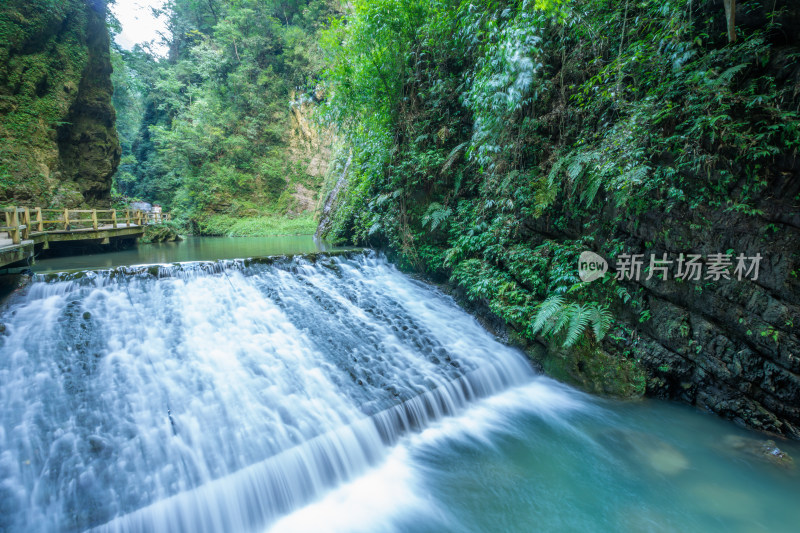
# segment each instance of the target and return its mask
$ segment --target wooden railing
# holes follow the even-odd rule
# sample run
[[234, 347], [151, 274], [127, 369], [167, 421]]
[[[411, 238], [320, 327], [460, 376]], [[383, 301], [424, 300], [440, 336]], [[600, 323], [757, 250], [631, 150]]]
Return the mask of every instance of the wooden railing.
[[0, 227], [0, 232], [8, 232], [13, 244], [18, 244], [22, 241], [40, 233], [86, 230], [91, 228], [96, 231], [102, 229], [158, 224], [171, 220], [170, 213], [152, 212], [127, 209], [123, 210], [103, 209], [84, 210], [80, 209], [46, 209], [38, 207], [31, 208], [25, 207], [9, 207], [0, 209], [5, 217], [5, 225]]

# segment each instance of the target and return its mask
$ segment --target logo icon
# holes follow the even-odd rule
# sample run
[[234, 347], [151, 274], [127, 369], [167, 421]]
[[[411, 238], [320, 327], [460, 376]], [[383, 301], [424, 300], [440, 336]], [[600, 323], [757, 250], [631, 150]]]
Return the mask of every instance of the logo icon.
[[593, 252], [589, 251], [585, 251], [581, 253], [578, 262], [578, 270], [579, 278], [585, 282], [591, 282], [603, 276], [608, 271], [608, 263], [604, 258]]

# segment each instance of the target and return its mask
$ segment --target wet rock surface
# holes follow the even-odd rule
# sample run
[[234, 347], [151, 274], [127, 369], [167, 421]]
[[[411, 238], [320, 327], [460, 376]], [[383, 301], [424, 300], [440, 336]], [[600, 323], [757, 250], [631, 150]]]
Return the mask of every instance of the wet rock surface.
[[[784, 162], [783, 170], [774, 174], [763, 198], [756, 201], [762, 215], [746, 215], [719, 208], [675, 209], [669, 213], [649, 212], [639, 217], [623, 217], [608, 205], [595, 222], [609, 229], [600, 233], [596, 246], [613, 239], [621, 240], [626, 253], [669, 258], [674, 260], [681, 254], [700, 254], [706, 267], [710, 253], [729, 253], [734, 259], [739, 254], [761, 257], [757, 280], [751, 275], [737, 279], [730, 267], [730, 279], [689, 281], [676, 280], [676, 266], [673, 262], [667, 280], [636, 278], [622, 283], [641, 305], [620, 305], [614, 310], [615, 318], [625, 326], [604, 339], [602, 350], [620, 359], [632, 359], [646, 372], [646, 395], [682, 401], [720, 415], [743, 426], [800, 440], [800, 239], [800, 214], [793, 204], [800, 191], [799, 164]], [[587, 221], [577, 220], [565, 231], [555, 229], [545, 220], [532, 220], [528, 225], [529, 238], [535, 244], [554, 237], [576, 238], [586, 232]], [[615, 257], [606, 257], [613, 269], [607, 275], [614, 275]], [[608, 222], [623, 220], [613, 225]]]

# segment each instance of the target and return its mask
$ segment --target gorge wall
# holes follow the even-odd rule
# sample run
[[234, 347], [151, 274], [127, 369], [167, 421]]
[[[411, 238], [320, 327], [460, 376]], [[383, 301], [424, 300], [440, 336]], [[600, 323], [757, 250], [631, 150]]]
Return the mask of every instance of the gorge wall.
[[[800, 10], [793, 1], [736, 1], [736, 41], [730, 41], [723, 1], [537, 3], [535, 9], [511, 0], [483, 8], [439, 0], [417, 19], [409, 13], [408, 37], [397, 53], [407, 53], [406, 63], [391, 55], [370, 59], [376, 71], [361, 70], [362, 81], [335, 77], [334, 109], [357, 127], [346, 128], [351, 152], [340, 153], [322, 228], [325, 236], [382, 246], [405, 267], [452, 286], [456, 295], [523, 346], [548, 373], [594, 392], [623, 396], [647, 395], [683, 401], [755, 429], [800, 439], [800, 182], [800, 119]], [[342, 71], [369, 51], [357, 46], [366, 35], [381, 35], [365, 7], [340, 55]], [[586, 283], [578, 277], [578, 258], [583, 251], [595, 252], [611, 266], [604, 279]], [[676, 280], [679, 254], [699, 256], [703, 271], [699, 280]], [[644, 260], [638, 279], [615, 279], [623, 254], [640, 254]], [[761, 258], [758, 276], [736, 276], [738, 255]], [[672, 261], [666, 274], [648, 278], [649, 257], [664, 258]], [[726, 277], [707, 276], [717, 253], [731, 260]], [[398, 63], [405, 84], [394, 88], [385, 83], [387, 69]]]
[[[760, 213], [756, 216], [743, 215], [728, 208], [678, 208], [670, 212], [650, 211], [641, 216], [621, 216], [608, 204], [589, 225], [607, 226], [595, 235], [595, 250], [601, 251], [605, 244], [622, 241], [626, 253], [643, 255], [644, 263], [641, 277], [620, 283], [639, 303], [635, 306], [618, 303], [611, 308], [622, 327], [613, 329], [589, 355], [582, 349], [567, 350], [549, 342], [547, 348], [532, 351], [547, 370], [598, 393], [620, 391], [620, 382], [631, 379], [631, 370], [617, 362], [633, 359], [646, 378], [646, 395], [687, 402], [756, 429], [800, 439], [800, 277], [800, 212], [796, 206], [800, 187], [797, 162], [786, 160], [776, 169], [764, 195], [754, 199]], [[532, 219], [525, 222], [525, 236], [534, 246], [553, 238], [565, 240], [579, 238], [586, 219], [576, 219], [570, 228], [558, 228], [546, 219]], [[704, 270], [700, 280], [680, 282], [676, 262], [680, 254], [702, 256]], [[704, 279], [710, 262], [709, 255], [733, 251], [729, 279]], [[752, 273], [740, 280], [733, 273], [738, 253], [748, 257], [761, 256], [757, 280]], [[652, 254], [659, 259], [665, 256], [672, 261], [665, 281], [644, 271]], [[613, 272], [614, 258], [601, 252], [609, 261]]]
[[84, 205], [105, 206], [110, 202], [111, 180], [119, 162], [120, 150], [115, 127], [115, 111], [111, 102], [113, 91], [110, 76], [109, 34], [106, 25], [106, 5], [104, 0], [9, 0], [0, 5], [0, 184], [0, 203], [72, 207]]

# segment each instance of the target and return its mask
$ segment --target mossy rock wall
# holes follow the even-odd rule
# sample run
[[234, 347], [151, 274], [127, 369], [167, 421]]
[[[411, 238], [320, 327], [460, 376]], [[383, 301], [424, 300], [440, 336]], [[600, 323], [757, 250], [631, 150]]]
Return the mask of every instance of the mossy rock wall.
[[103, 0], [7, 0], [0, 4], [0, 140], [0, 203], [76, 207], [81, 205], [104, 206], [110, 202], [111, 178], [119, 162], [120, 150], [115, 127], [115, 112], [111, 102], [112, 92], [109, 35], [106, 25], [106, 6]]
[[[438, 0], [429, 11], [395, 10], [398, 19], [408, 16], [407, 50], [419, 50], [419, 62], [400, 62], [407, 84], [393, 92], [381, 86], [382, 69], [393, 73], [394, 50], [381, 50], [374, 69], [351, 75], [368, 50], [360, 44], [382, 29], [383, 11], [358, 3], [349, 36], [329, 56], [346, 58], [327, 73], [337, 84], [330, 100], [354, 124], [343, 135], [348, 145], [332, 163], [320, 228], [321, 237], [387, 248], [401, 266], [438, 280], [449, 279], [465, 295], [504, 322], [544, 372], [590, 391], [617, 396], [645, 395], [682, 401], [756, 429], [800, 440], [800, 132], [797, 113], [800, 105], [800, 3], [793, 1], [740, 0], [735, 7], [737, 40], [730, 42], [723, 1], [557, 2], [515, 2], [473, 3], [453, 17], [446, 14], [467, 4]], [[582, 252], [598, 253], [610, 266], [604, 280], [584, 284], [577, 273]], [[694, 277], [678, 275], [682, 256], [697, 255], [705, 270]], [[644, 260], [638, 276], [619, 277], [625, 254]], [[739, 258], [761, 258], [758, 276], [735, 271]], [[716, 262], [731, 261], [726, 275], [712, 275], [708, 270]], [[650, 271], [649, 258], [670, 268]]]

